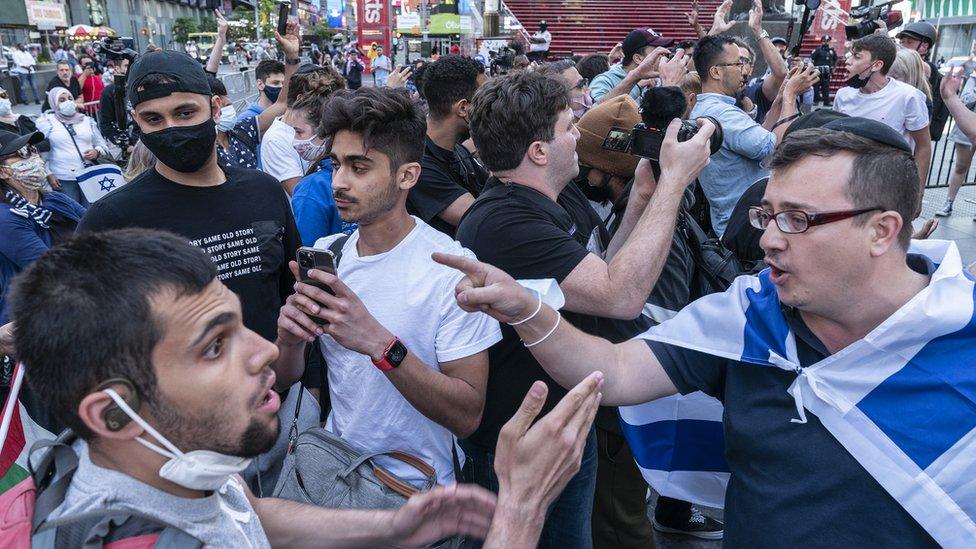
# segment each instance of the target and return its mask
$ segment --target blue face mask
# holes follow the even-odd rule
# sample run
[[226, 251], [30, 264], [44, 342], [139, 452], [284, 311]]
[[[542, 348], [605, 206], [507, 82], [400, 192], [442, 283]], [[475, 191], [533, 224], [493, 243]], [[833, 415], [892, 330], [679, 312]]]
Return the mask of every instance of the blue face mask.
[[281, 91], [281, 87], [276, 87], [265, 85], [263, 92], [268, 99], [273, 103], [277, 102], [277, 100]]

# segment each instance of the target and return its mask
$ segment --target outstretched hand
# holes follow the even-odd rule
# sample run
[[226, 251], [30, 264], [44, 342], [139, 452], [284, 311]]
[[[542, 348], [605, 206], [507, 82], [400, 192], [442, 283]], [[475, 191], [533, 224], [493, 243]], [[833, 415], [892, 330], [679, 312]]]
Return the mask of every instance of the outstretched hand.
[[419, 493], [408, 499], [406, 503], [396, 511], [392, 523], [394, 538], [398, 540], [398, 546], [416, 547], [423, 546], [448, 537], [460, 535], [481, 539], [485, 538], [489, 529], [494, 511], [496, 499], [494, 494], [476, 485], [451, 485], [437, 487], [429, 491]]
[[708, 35], [715, 35], [720, 34], [729, 30], [735, 25], [735, 21], [729, 21], [728, 19], [732, 6], [732, 0], [725, 0], [717, 9], [714, 15], [712, 27], [708, 33]]
[[537, 298], [504, 271], [485, 263], [470, 258], [437, 252], [432, 255], [432, 259], [436, 262], [461, 271], [465, 276], [455, 288], [456, 299], [460, 307], [467, 312], [481, 311], [502, 322], [515, 322], [528, 316], [537, 304]]
[[412, 67], [408, 65], [398, 67], [387, 76], [386, 87], [393, 88], [401, 88], [405, 86], [412, 72]]
[[546, 401], [549, 389], [544, 382], [537, 381], [533, 384], [520, 407], [499, 433], [494, 465], [499, 485], [500, 501], [515, 502], [529, 512], [537, 509], [544, 513], [579, 469], [584, 446], [602, 397], [603, 374], [597, 370], [573, 388], [543, 419], [536, 420]]
[[940, 91], [943, 100], [948, 101], [952, 98], [957, 96], [962, 85], [964, 67], [952, 67], [941, 80]]
[[217, 25], [217, 30], [218, 36], [222, 38], [226, 38], [227, 31], [229, 26], [228, 22], [224, 16], [222, 11], [216, 8], [214, 11], [215, 18]]

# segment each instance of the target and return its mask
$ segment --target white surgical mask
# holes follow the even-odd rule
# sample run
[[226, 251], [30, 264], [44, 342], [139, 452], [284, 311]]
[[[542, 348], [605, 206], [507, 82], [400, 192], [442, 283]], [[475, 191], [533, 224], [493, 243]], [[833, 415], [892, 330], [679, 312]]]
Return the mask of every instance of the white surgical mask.
[[57, 106], [59, 111], [63, 116], [68, 117], [74, 116], [77, 112], [77, 106], [75, 101], [70, 100], [61, 103]]
[[180, 486], [194, 490], [214, 491], [219, 489], [235, 475], [243, 471], [250, 463], [252, 459], [227, 455], [207, 450], [199, 450], [183, 453], [139, 416], [112, 388], [103, 390], [135, 422], [165, 447], [164, 449], [137, 436], [135, 440], [147, 448], [169, 459], [160, 469], [159, 476]]
[[12, 106], [11, 102], [9, 98], [0, 98], [0, 116], [6, 116], [11, 114], [12, 110]]
[[315, 136], [304, 140], [293, 140], [293, 147], [302, 159], [311, 162], [317, 161], [322, 152], [322, 145], [314, 142]]
[[228, 132], [234, 128], [236, 124], [237, 113], [235, 108], [232, 104], [221, 108], [219, 120], [217, 124], [218, 129], [223, 132]]

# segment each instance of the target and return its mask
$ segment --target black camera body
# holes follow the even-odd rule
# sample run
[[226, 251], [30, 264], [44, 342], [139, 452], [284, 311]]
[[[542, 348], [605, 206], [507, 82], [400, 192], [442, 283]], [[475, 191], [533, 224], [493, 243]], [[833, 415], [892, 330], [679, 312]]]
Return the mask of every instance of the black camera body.
[[[93, 43], [92, 47], [95, 52], [103, 56], [108, 60], [119, 61], [123, 59], [128, 59], [131, 63], [137, 57], [138, 53], [131, 48], [132, 39], [106, 37]], [[125, 43], [127, 39], [129, 44]]]
[[872, 34], [880, 28], [880, 26], [877, 21], [883, 19], [888, 22], [889, 29], [899, 25], [901, 17], [898, 17], [899, 22], [895, 23], [889, 20], [892, 6], [898, 2], [898, 0], [895, 0], [875, 5], [870, 4], [866, 5], [861, 5], [850, 10], [850, 20], [860, 20], [858, 23], [845, 26], [845, 32], [847, 40], [856, 40]]
[[[661, 147], [666, 134], [666, 128], [648, 128], [644, 123], [640, 123], [630, 130], [617, 127], [612, 127], [603, 143], [603, 149], [615, 152], [620, 152], [656, 161], [660, 160]], [[688, 141], [696, 135], [699, 129], [697, 123], [693, 120], [682, 120], [677, 135], [678, 142]], [[715, 126], [715, 131], [710, 138], [710, 154], [715, 154], [721, 148], [723, 137], [721, 125], [715, 118], [708, 116], [703, 116]]]

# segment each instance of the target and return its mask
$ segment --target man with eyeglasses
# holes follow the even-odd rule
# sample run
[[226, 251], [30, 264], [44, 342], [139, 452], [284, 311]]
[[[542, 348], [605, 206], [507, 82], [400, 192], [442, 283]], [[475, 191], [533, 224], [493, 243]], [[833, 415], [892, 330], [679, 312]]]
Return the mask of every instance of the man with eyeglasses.
[[769, 108], [762, 126], [735, 105], [736, 98], [743, 89], [751, 72], [751, 59], [748, 52], [739, 47], [734, 37], [723, 35], [702, 38], [696, 47], [693, 59], [702, 82], [702, 90], [691, 113], [691, 119], [710, 116], [720, 121], [723, 132], [723, 143], [721, 149], [711, 157], [711, 162], [701, 173], [699, 180], [710, 205], [712, 227], [717, 236], [721, 237], [735, 204], [744, 191], [754, 182], [768, 175], [768, 170], [761, 165], [761, 160], [770, 154], [786, 129], [786, 123], [798, 117], [796, 97], [811, 86], [818, 77], [814, 69], [805, 70], [789, 74], [782, 90]]
[[[789, 390], [809, 379], [809, 366], [847, 360], [842, 380], [851, 384], [905, 359], [901, 353], [886, 353], [886, 342], [868, 336], [891, 322], [937, 280], [933, 259], [908, 252], [913, 214], [921, 196], [911, 149], [898, 133], [878, 121], [850, 118], [833, 122], [833, 127], [797, 131], [784, 140], [771, 159], [771, 175], [761, 206], [751, 211], [752, 221], [764, 231], [761, 241], [769, 268], [758, 276], [740, 278], [733, 290], [696, 300], [670, 320], [627, 342], [615, 345], [558, 321], [559, 313], [543, 305], [535, 315], [538, 298], [493, 266], [459, 258], [436, 258], [464, 271], [469, 277], [458, 286], [458, 300], [469, 308], [484, 311], [502, 322], [514, 323], [519, 337], [533, 343], [532, 354], [559, 385], [570, 386], [597, 368], [604, 372], [603, 405], [635, 405], [679, 392], [700, 390], [724, 402], [725, 455], [731, 475], [725, 501], [725, 547], [788, 546], [836, 547], [875, 544], [935, 548], [935, 538], [906, 510], [923, 489], [890, 495], [886, 478], [836, 434], [836, 423], [828, 424], [829, 411], [815, 406], [826, 387], [821, 385], [816, 396], [795, 397]], [[930, 401], [925, 417], [933, 431], [943, 428], [940, 412], [946, 400]], [[726, 354], [716, 342], [734, 338], [757, 345]], [[871, 348], [874, 363], [849, 359], [849, 350]], [[678, 143], [668, 138], [662, 148], [662, 156], [669, 154]], [[905, 386], [898, 400], [911, 401], [914, 391]], [[774, 353], [767, 341], [782, 341], [784, 349]], [[960, 345], [972, 340], [972, 330], [959, 340]], [[939, 468], [960, 466], [945, 460]], [[906, 332], [888, 338], [913, 337]]]
[[542, 74], [560, 79], [565, 83], [570, 93], [570, 102], [573, 110], [574, 122], [578, 122], [581, 117], [593, 106], [593, 101], [590, 95], [589, 80], [582, 76], [576, 67], [576, 63], [569, 59], [565, 59], [546, 64], [539, 70]]

